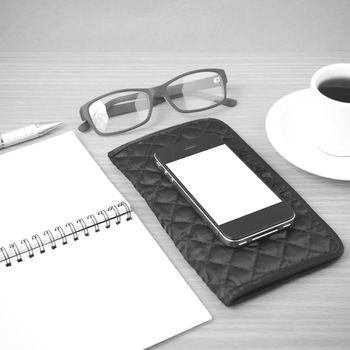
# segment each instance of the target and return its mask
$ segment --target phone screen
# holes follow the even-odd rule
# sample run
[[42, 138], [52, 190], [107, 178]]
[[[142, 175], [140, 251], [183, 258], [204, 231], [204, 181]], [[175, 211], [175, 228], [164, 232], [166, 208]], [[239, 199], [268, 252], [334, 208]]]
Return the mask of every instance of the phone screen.
[[221, 225], [246, 215], [252, 213], [281, 202], [278, 196], [273, 193], [225, 144], [219, 146], [173, 161], [166, 164], [170, 170], [207, 212], [218, 225]]

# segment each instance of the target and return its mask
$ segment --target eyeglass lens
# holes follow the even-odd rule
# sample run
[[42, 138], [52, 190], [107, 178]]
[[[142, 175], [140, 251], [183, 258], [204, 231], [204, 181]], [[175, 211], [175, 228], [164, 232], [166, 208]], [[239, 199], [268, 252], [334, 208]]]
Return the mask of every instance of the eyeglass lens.
[[96, 128], [102, 133], [111, 133], [121, 131], [138, 125], [146, 120], [149, 114], [150, 106], [149, 96], [145, 92], [139, 91], [127, 91], [125, 92], [120, 92], [106, 96], [92, 103], [89, 108], [89, 114]]
[[184, 111], [188, 111], [211, 107], [220, 103], [225, 99], [225, 92], [224, 83], [221, 77], [217, 72], [200, 72], [187, 75], [172, 82], [167, 88], [168, 96], [177, 108]]

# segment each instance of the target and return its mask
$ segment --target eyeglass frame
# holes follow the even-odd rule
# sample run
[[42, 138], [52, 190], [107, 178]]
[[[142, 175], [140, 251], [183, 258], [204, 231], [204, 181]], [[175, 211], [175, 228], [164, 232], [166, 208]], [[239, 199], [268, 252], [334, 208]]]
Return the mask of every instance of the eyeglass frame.
[[[227, 77], [224, 69], [210, 68], [205, 69], [200, 69], [187, 72], [180, 75], [160, 85], [150, 88], [133, 88], [117, 90], [101, 95], [86, 103], [80, 108], [79, 112], [81, 119], [84, 122], [77, 128], [82, 132], [87, 132], [91, 127], [98, 135], [105, 136], [110, 136], [119, 134], [133, 130], [145, 124], [150, 120], [154, 106], [166, 102], [177, 111], [181, 113], [195, 113], [214, 108], [220, 105], [224, 105], [230, 107], [234, 107], [238, 102], [234, 99], [227, 97]], [[105, 97], [118, 93], [124, 93], [127, 92], [143, 92], [149, 97], [149, 111], [147, 117], [141, 122], [131, 127], [121, 130], [113, 132], [105, 133], [102, 132], [97, 129], [90, 115], [89, 108], [95, 102]], [[218, 74], [221, 78], [223, 83], [224, 95], [222, 101], [210, 106], [191, 110], [182, 110], [181, 108], [177, 107], [170, 97], [167, 89], [170, 84], [179, 79], [189, 75], [204, 72], [213, 72]]]

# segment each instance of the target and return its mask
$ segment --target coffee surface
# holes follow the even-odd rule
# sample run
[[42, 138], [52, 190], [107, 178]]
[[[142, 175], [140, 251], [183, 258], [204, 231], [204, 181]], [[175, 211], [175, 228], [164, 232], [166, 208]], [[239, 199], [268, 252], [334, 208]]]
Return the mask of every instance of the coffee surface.
[[330, 79], [325, 81], [320, 84], [318, 88], [321, 93], [329, 98], [330, 98], [337, 101], [348, 103], [350, 103], [350, 79], [342, 78], [338, 78], [336, 79]]

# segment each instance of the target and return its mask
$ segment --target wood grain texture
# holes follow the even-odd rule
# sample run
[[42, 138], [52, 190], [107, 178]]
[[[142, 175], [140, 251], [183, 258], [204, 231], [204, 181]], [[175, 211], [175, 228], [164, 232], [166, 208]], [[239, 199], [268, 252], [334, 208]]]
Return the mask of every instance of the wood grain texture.
[[[329, 63], [348, 61], [350, 52], [327, 54], [310, 55], [302, 54], [269, 54], [249, 55], [225, 54], [187, 54], [165, 53], [161, 54], [67, 53], [6, 53], [0, 53], [0, 133], [35, 122], [57, 120], [64, 122], [64, 127], [54, 134], [75, 130], [83, 143], [110, 179], [132, 205], [135, 211], [195, 292], [213, 315], [213, 321], [154, 347], [158, 349], [195, 349], [199, 350], [216, 349], [349, 349], [350, 340], [350, 261], [347, 249], [350, 244], [350, 183], [321, 178], [302, 171], [284, 160], [270, 145], [265, 132], [265, 117], [270, 106], [278, 99], [288, 93], [308, 86], [313, 71]], [[118, 146], [154, 131], [190, 120], [209, 116], [223, 120], [235, 130], [278, 172], [299, 192], [330, 226], [339, 234], [345, 245], [345, 254], [340, 260], [325, 268], [273, 289], [255, 298], [230, 308], [225, 307], [206, 286], [182, 257], [141, 197], [120, 172], [116, 170], [107, 157], [107, 152]], [[185, 71], [205, 67], [220, 67], [226, 70], [229, 81], [228, 95], [238, 99], [239, 103], [235, 108], [220, 107], [211, 111], [194, 115], [183, 115], [174, 111], [166, 104], [156, 107], [149, 123], [135, 131], [114, 137], [101, 137], [91, 132], [81, 135], [77, 130], [79, 121], [78, 109], [85, 102], [105, 92], [128, 87], [150, 87], [161, 83]]]

